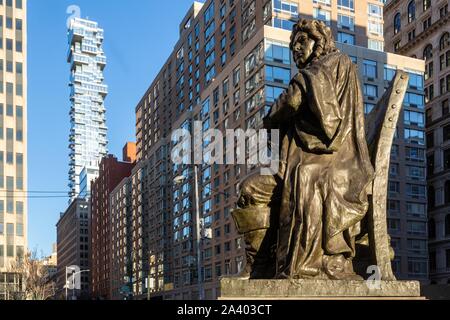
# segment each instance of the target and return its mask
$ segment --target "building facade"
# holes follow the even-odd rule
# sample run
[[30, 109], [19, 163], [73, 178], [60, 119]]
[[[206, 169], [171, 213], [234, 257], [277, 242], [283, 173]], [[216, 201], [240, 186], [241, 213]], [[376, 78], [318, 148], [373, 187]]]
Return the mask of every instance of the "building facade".
[[74, 296], [80, 299], [88, 299], [90, 295], [90, 282], [91, 276], [90, 272], [84, 272], [80, 274], [80, 290], [69, 289], [66, 291], [65, 287], [67, 278], [66, 273], [70, 276], [70, 268], [75, 266], [81, 270], [90, 270], [90, 243], [91, 219], [90, 206], [88, 201], [84, 199], [79, 198], [74, 200], [65, 212], [60, 214], [60, 218], [56, 226], [57, 230], [57, 276], [56, 285], [57, 283], [56, 297], [60, 299], [67, 299], [66, 292], [72, 297]]
[[91, 239], [92, 250], [91, 257], [91, 273], [92, 277], [91, 288], [92, 297], [98, 299], [111, 299], [111, 264], [112, 260], [111, 235], [112, 235], [111, 228], [110, 194], [123, 179], [130, 176], [133, 164], [119, 161], [114, 156], [110, 155], [100, 161], [99, 175], [91, 184]]
[[425, 76], [426, 122], [428, 201], [429, 267], [431, 283], [450, 283], [450, 150], [449, 146], [450, 134], [449, 100], [450, 84], [450, 16], [448, 12], [449, 4], [447, 0], [432, 1], [428, 0], [391, 0], [386, 5], [385, 20], [386, 45], [388, 51], [424, 60], [426, 65]]
[[[100, 161], [107, 153], [107, 142], [106, 109], [104, 103], [108, 90], [104, 82], [103, 72], [106, 65], [106, 58], [103, 51], [104, 32], [96, 22], [84, 19], [76, 18], [71, 20], [68, 32], [68, 40], [69, 44], [68, 61], [71, 69], [70, 84], [70, 99], [71, 105], [70, 116], [71, 126], [69, 138], [70, 159], [69, 166], [69, 184], [71, 200], [80, 196], [80, 175], [85, 166], [88, 171], [98, 167]], [[89, 185], [91, 181], [87, 181], [84, 186]], [[93, 177], [91, 174], [84, 177]]]
[[0, 132], [0, 271], [0, 299], [10, 299], [10, 292], [20, 292], [22, 288], [21, 277], [7, 271], [11, 264], [27, 252], [27, 184], [27, 0], [6, 0], [0, 2]]
[[[426, 241], [425, 186], [425, 161], [405, 162], [405, 153], [414, 158], [424, 154], [423, 62], [382, 53], [383, 43], [383, 3], [379, 1], [217, 1], [208, 0], [204, 4], [195, 2], [180, 25], [180, 38], [174, 50], [136, 107], [137, 162], [149, 163], [143, 177], [144, 184], [143, 199], [148, 202], [143, 208], [142, 217], [148, 221], [148, 246], [150, 267], [147, 275], [148, 295], [155, 299], [196, 299], [200, 296], [210, 300], [216, 298], [219, 276], [237, 274], [244, 267], [245, 255], [243, 242], [236, 232], [231, 212], [235, 205], [239, 182], [257, 168], [243, 165], [203, 165], [199, 167], [200, 221], [195, 219], [195, 184], [192, 165], [176, 165], [171, 162], [172, 141], [171, 136], [173, 130], [182, 128], [190, 131], [198, 120], [203, 131], [211, 130], [261, 128], [263, 118], [272, 103], [287, 86], [295, 69], [289, 50], [290, 28], [299, 17], [321, 19], [330, 26], [343, 52], [348, 53], [359, 67], [364, 91], [366, 112], [370, 110], [380, 97], [396, 69], [405, 69], [411, 74], [411, 83], [405, 104], [405, 120], [399, 126], [393, 154], [389, 200], [390, 230], [397, 253], [394, 268], [399, 278], [426, 279], [427, 246], [420, 252], [419, 267], [413, 258], [409, 269], [409, 238]], [[407, 210], [420, 216], [417, 225], [415, 218], [408, 218]], [[201, 267], [197, 266], [199, 247]], [[198, 224], [204, 232], [198, 236]], [[208, 142], [199, 141], [206, 148]], [[369, 47], [377, 50], [363, 49]]]

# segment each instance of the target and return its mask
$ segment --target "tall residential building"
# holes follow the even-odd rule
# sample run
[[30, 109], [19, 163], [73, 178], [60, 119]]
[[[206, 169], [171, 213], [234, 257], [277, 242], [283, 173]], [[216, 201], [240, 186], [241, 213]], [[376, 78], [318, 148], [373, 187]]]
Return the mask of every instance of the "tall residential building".
[[111, 217], [110, 204], [110, 194], [123, 179], [130, 176], [134, 164], [126, 162], [120, 162], [114, 156], [110, 155], [101, 159], [99, 170], [99, 176], [91, 183], [91, 197], [90, 201], [91, 209], [91, 277], [91, 292], [93, 298], [107, 299], [111, 299], [111, 266], [113, 254], [112, 239]]
[[430, 278], [432, 283], [450, 284], [450, 144], [450, 122], [449, 109], [450, 87], [450, 17], [448, 9], [449, 4], [447, 0], [414, 0], [391, 0], [386, 4], [385, 17], [385, 30], [387, 42], [385, 47], [388, 51], [425, 60], [425, 79], [426, 123], [428, 202], [429, 264]]
[[[138, 164], [144, 168], [142, 200], [147, 202], [142, 207], [142, 219], [148, 222], [148, 233], [144, 233], [142, 242], [148, 244], [149, 258], [148, 274], [141, 272], [141, 282], [147, 278], [149, 294], [152, 298], [181, 299], [195, 299], [199, 298], [198, 279], [202, 279], [205, 299], [218, 297], [218, 277], [237, 273], [244, 267], [244, 245], [237, 233], [230, 213], [236, 204], [236, 195], [240, 181], [256, 169], [240, 165], [202, 165], [199, 172], [201, 224], [211, 231], [212, 237], [197, 239], [194, 203], [193, 167], [189, 165], [175, 165], [170, 161], [172, 131], [179, 128], [192, 129], [194, 121], [201, 121], [203, 131], [215, 128], [221, 130], [259, 128], [270, 105], [287, 86], [295, 71], [289, 48], [290, 31], [293, 23], [300, 17], [321, 19], [330, 25], [342, 51], [350, 55], [359, 66], [364, 91], [366, 112], [370, 110], [380, 97], [396, 69], [405, 69], [411, 74], [411, 83], [405, 103], [405, 115], [399, 127], [393, 151], [389, 199], [390, 231], [397, 252], [394, 268], [399, 278], [426, 279], [426, 263], [425, 162], [419, 157], [424, 154], [423, 62], [412, 59], [404, 59], [394, 55], [387, 55], [380, 51], [383, 47], [383, 3], [377, 0], [357, 1], [254, 1], [229, 1], [209, 0], [202, 3], [195, 2], [180, 24], [180, 38], [174, 50], [136, 107], [136, 128]], [[419, 261], [409, 257], [409, 238], [413, 249], [416, 240], [425, 242]], [[201, 270], [197, 270], [197, 242], [201, 252]], [[414, 215], [419, 215], [417, 224]], [[185, 180], [174, 178], [184, 176]]]
[[21, 276], [8, 272], [10, 264], [27, 251], [27, 199], [26, 195], [27, 189], [27, 0], [5, 0], [0, 2], [0, 300], [11, 298], [12, 291], [20, 292], [22, 288]]
[[[70, 96], [71, 105], [70, 116], [71, 126], [69, 140], [70, 157], [69, 168], [69, 184], [71, 201], [80, 196], [81, 172], [85, 167], [87, 171], [98, 168], [101, 158], [107, 155], [107, 139], [106, 112], [104, 101], [109, 89], [104, 83], [103, 71], [106, 65], [106, 58], [103, 51], [103, 43], [104, 35], [103, 31], [96, 22], [84, 19], [73, 18], [68, 31], [68, 40], [70, 48], [68, 54], [68, 60], [71, 69], [70, 84], [71, 89]], [[89, 178], [96, 177], [88, 174], [83, 176]], [[84, 186], [89, 185], [91, 180], [85, 182]]]
[[90, 272], [82, 272], [80, 275], [80, 289], [71, 289], [65, 290], [67, 277], [72, 273], [71, 267], [78, 267], [81, 271], [86, 270], [90, 270], [90, 255], [91, 245], [90, 247], [91, 215], [89, 201], [85, 199], [77, 198], [71, 204], [64, 213], [61, 213], [60, 218], [56, 226], [57, 228], [57, 278], [56, 282], [57, 286], [56, 295], [57, 299], [66, 299], [66, 293], [79, 299], [88, 299], [90, 293], [89, 289], [91, 276]]

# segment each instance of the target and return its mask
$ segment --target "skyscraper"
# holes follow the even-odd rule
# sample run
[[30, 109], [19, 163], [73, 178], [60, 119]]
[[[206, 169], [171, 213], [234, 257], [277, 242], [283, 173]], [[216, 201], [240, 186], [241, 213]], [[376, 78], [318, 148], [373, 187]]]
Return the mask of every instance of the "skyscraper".
[[27, 190], [27, 53], [27, 0], [9, 0], [0, 2], [0, 300], [13, 298], [14, 294], [21, 291], [20, 275], [8, 272], [10, 264], [18, 257], [23, 256], [27, 249], [27, 199], [25, 195]]
[[448, 1], [414, 0], [391, 1], [386, 2], [385, 20], [386, 47], [388, 51], [408, 56], [416, 57], [425, 61], [426, 136], [426, 148], [428, 195], [428, 213], [429, 259], [430, 279], [432, 283], [446, 284], [450, 282], [450, 149], [449, 145], [450, 137], [450, 119], [449, 115], [450, 85], [450, 18]]
[[[71, 22], [68, 32], [69, 49], [68, 60], [71, 69], [70, 84], [71, 89], [70, 94], [71, 107], [70, 114], [71, 126], [69, 140], [70, 157], [69, 168], [69, 184], [71, 201], [80, 195], [80, 175], [85, 166], [90, 172], [99, 167], [100, 160], [107, 154], [107, 141], [106, 110], [104, 104], [104, 100], [108, 92], [108, 88], [104, 83], [103, 71], [106, 65], [106, 58], [103, 51], [103, 29], [99, 28], [96, 22], [84, 19], [74, 18]], [[85, 185], [89, 185], [91, 181], [85, 181]], [[85, 175], [85, 177], [93, 177], [96, 175]]]

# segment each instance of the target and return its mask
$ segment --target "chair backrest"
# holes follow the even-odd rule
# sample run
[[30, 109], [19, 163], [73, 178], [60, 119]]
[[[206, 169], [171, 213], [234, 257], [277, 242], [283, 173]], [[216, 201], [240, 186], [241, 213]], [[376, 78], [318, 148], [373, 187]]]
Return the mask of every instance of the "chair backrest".
[[409, 82], [409, 74], [403, 71], [398, 71], [387, 90], [374, 108], [366, 118], [366, 137], [368, 144], [371, 160], [375, 170], [375, 177], [372, 186], [372, 190], [369, 190], [370, 198], [370, 209], [368, 213], [368, 218], [369, 242], [374, 261], [380, 269], [382, 280], [395, 280], [391, 265], [390, 242], [387, 225], [387, 199], [389, 172], [391, 152], [394, 137], [398, 121], [402, 108], [403, 102]]

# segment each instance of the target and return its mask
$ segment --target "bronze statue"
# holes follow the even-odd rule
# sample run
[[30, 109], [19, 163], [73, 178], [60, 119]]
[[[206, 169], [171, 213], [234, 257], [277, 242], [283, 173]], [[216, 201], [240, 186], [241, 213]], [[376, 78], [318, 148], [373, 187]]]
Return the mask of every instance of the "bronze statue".
[[[341, 280], [363, 280], [353, 268], [361, 261], [366, 261], [362, 265], [379, 264], [384, 280], [394, 280], [390, 264], [391, 254], [387, 232], [385, 210], [387, 177], [390, 150], [400, 107], [406, 90], [407, 76], [404, 72], [398, 74], [391, 87], [371, 114], [371, 127], [365, 128], [363, 99], [357, 68], [350, 58], [336, 48], [330, 29], [323, 22], [300, 19], [293, 28], [290, 47], [299, 72], [293, 77], [288, 88], [276, 101], [264, 121], [265, 129], [280, 129], [280, 171], [273, 176], [252, 175], [241, 183], [237, 209], [232, 213], [239, 232], [243, 234], [247, 252], [247, 265], [240, 276], [244, 278], [263, 279], [304, 279], [311, 278]], [[399, 106], [390, 110], [386, 104]], [[391, 121], [392, 127], [382, 125]]]

